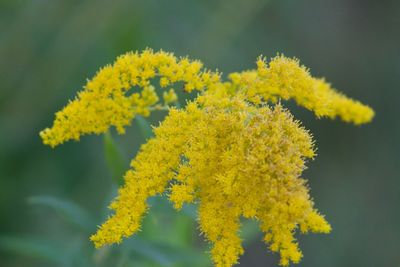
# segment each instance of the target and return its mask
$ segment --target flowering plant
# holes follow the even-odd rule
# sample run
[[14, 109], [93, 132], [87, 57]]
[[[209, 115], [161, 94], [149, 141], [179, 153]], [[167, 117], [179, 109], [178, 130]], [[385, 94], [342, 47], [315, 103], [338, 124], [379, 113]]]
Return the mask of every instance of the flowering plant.
[[[161, 51], [157, 52], [147, 49], [140, 53], [128, 53], [119, 57], [114, 64], [104, 67], [85, 86], [75, 99], [57, 113], [53, 126], [44, 130], [40, 134], [44, 143], [53, 147], [70, 140], [79, 140], [82, 135], [106, 133], [113, 125], [121, 135], [137, 115], [148, 116], [154, 110], [166, 109], [170, 113], [154, 130], [155, 137], [149, 140], [141, 148], [124, 177], [125, 183], [110, 206], [115, 212], [98, 230], [91, 238], [96, 247], [121, 242], [124, 237], [129, 237], [140, 229], [142, 217], [148, 209], [147, 199], [152, 196], [164, 194], [172, 202], [175, 209], [180, 210], [186, 202], [198, 204], [198, 219], [201, 231], [212, 244], [211, 252], [214, 265], [221, 267], [236, 265], [243, 251], [239, 231], [242, 217], [257, 220], [271, 251], [279, 252], [281, 265], [286, 266], [291, 262], [298, 263], [302, 256], [294, 235], [298, 228], [301, 232], [329, 233], [332, 229], [322, 215], [316, 210], [308, 192], [306, 181], [302, 176], [306, 161], [315, 157], [314, 142], [311, 135], [282, 105], [282, 101], [292, 99], [299, 105], [315, 113], [317, 117], [339, 118], [358, 125], [371, 121], [374, 115], [372, 109], [339, 93], [322, 79], [313, 78], [307, 69], [299, 64], [299, 60], [278, 56], [268, 61], [261, 57], [257, 60], [257, 69], [228, 75], [229, 79], [224, 82], [219, 73], [204, 69], [201, 63], [187, 58], [177, 58], [172, 54]], [[176, 107], [177, 95], [174, 88], [180, 84], [186, 92], [198, 91], [197, 97], [182, 108]], [[154, 86], [157, 82], [161, 88], [166, 88], [161, 103]]]

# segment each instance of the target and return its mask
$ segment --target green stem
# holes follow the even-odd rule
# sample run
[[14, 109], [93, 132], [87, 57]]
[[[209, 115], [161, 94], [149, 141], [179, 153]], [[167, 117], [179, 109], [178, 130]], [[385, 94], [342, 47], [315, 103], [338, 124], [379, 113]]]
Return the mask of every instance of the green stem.
[[123, 175], [128, 166], [126, 159], [122, 154], [122, 153], [117, 144], [112, 137], [112, 136], [109, 131], [104, 134], [104, 150], [106, 162], [109, 169], [111, 173], [113, 179], [116, 184], [121, 185], [123, 182]]

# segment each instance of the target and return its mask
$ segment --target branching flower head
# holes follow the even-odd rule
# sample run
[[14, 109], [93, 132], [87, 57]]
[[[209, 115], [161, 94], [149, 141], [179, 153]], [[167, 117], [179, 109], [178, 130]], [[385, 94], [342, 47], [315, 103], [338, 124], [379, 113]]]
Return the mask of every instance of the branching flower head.
[[[167, 117], [154, 129], [155, 137], [142, 146], [139, 153], [131, 162], [131, 168], [125, 175], [125, 184], [119, 191], [118, 196], [110, 206], [115, 212], [91, 238], [97, 247], [118, 242], [140, 230], [141, 220], [148, 208], [147, 199], [158, 194], [166, 194], [178, 211], [186, 203], [197, 203], [200, 229], [212, 244], [211, 256], [216, 266], [227, 267], [236, 264], [243, 251], [239, 234], [241, 217], [258, 220], [266, 242], [271, 250], [280, 254], [280, 264], [286, 266], [291, 262], [298, 263], [302, 256], [294, 235], [297, 229], [302, 233], [311, 232], [328, 233], [331, 229], [323, 216], [318, 213], [309, 195], [306, 181], [302, 176], [306, 160], [315, 156], [312, 137], [288, 111], [275, 102], [279, 99], [287, 100], [292, 98], [300, 105], [315, 112], [316, 116], [339, 117], [345, 121], [360, 124], [370, 121], [374, 115], [372, 109], [337, 92], [322, 80], [311, 77], [307, 70], [296, 61], [279, 56], [268, 64], [260, 59], [257, 63], [257, 70], [230, 74], [231, 82], [222, 82], [216, 73], [200, 70], [202, 64], [186, 59], [177, 60], [170, 53], [146, 51], [141, 54], [128, 54], [119, 58], [113, 66], [102, 70], [86, 87], [79, 97], [57, 114], [53, 128], [44, 130], [41, 135], [45, 143], [54, 146], [70, 139], [78, 139], [82, 134], [103, 132], [114, 125], [120, 133], [136, 114], [147, 115], [159, 99], [148, 79], [159, 74], [161, 87], [169, 86], [172, 82], [184, 81], [186, 90], [196, 89], [202, 91], [195, 100], [189, 103], [182, 109], [170, 108]], [[168, 104], [177, 101], [175, 91], [163, 92], [164, 103]], [[141, 93], [127, 94], [131, 86], [143, 87]]]
[[238, 234], [241, 216], [260, 220], [262, 230], [266, 233], [265, 238], [272, 250], [281, 252], [281, 263], [286, 266], [290, 259], [297, 263], [301, 256], [293, 235], [295, 230], [299, 225], [303, 232], [310, 230], [314, 232], [329, 232], [330, 228], [326, 221], [313, 208], [305, 182], [300, 176], [304, 168], [305, 159], [314, 157], [311, 136], [280, 106], [270, 107], [256, 107], [248, 103], [240, 96], [233, 97], [209, 94], [197, 98], [195, 102], [188, 104], [185, 110], [172, 109], [163, 123], [155, 129], [156, 137], [143, 146], [140, 152], [132, 162], [132, 169], [125, 177], [126, 184], [111, 207], [117, 212], [108, 220], [92, 238], [97, 246], [120, 241], [122, 237], [128, 236], [137, 230], [142, 214], [146, 209], [146, 199], [151, 196], [165, 192], [176, 208], [180, 209], [185, 202], [199, 202], [199, 227], [213, 244], [212, 255], [216, 266], [230, 266], [237, 262], [239, 256], [243, 251]]

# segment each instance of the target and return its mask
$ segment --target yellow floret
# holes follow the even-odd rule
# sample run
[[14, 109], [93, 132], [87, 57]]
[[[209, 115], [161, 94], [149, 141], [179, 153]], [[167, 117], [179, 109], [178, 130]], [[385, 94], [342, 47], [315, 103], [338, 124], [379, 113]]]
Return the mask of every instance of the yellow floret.
[[174, 89], [171, 88], [168, 92], [163, 92], [163, 95], [164, 103], [167, 105], [174, 103], [176, 103], [178, 99], [178, 98]]

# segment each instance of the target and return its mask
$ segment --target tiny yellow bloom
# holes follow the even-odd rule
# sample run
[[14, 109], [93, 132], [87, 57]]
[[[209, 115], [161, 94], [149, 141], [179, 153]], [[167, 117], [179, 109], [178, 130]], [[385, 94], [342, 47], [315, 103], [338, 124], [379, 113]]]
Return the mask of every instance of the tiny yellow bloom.
[[171, 88], [168, 92], [163, 92], [163, 96], [164, 102], [166, 105], [172, 104], [177, 102], [178, 98], [178, 97], [174, 89]]

